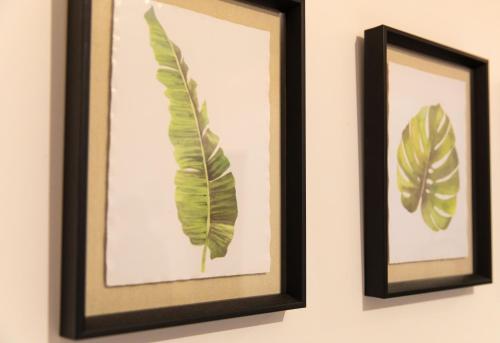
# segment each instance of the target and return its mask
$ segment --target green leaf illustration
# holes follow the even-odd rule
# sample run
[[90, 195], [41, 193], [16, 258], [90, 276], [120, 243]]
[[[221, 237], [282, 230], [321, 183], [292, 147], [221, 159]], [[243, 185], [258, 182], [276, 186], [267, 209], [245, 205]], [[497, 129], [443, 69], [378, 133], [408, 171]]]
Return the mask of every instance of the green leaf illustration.
[[435, 231], [446, 230], [456, 210], [456, 197], [459, 187], [458, 157], [455, 147], [455, 136], [451, 121], [439, 104], [434, 106], [423, 107], [410, 121], [403, 131], [402, 139], [397, 152], [398, 166], [397, 175], [398, 187], [401, 194], [401, 202], [406, 209], [412, 213], [417, 209], [420, 203], [422, 217], [429, 228]]
[[193, 245], [203, 246], [201, 270], [205, 271], [206, 252], [208, 247], [211, 259], [225, 256], [233, 235], [235, 222], [238, 214], [234, 175], [229, 171], [230, 163], [219, 144], [219, 137], [210, 130], [206, 103], [199, 107], [196, 91], [197, 85], [195, 81], [188, 78], [188, 67], [184, 60], [180, 49], [168, 37], [157, 18], [153, 7], [144, 14], [150, 30], [150, 43], [159, 66], [157, 78], [166, 88], [165, 94], [170, 102], [169, 108], [171, 116], [169, 131], [170, 140], [174, 147], [175, 158], [179, 167], [175, 178], [176, 192], [175, 196], [179, 219], [182, 225], [183, 231], [189, 238]]

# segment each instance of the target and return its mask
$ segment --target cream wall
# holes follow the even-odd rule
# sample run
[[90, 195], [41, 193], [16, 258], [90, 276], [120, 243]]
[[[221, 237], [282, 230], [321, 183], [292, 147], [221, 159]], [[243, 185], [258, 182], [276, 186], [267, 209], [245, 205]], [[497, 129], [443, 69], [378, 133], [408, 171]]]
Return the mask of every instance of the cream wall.
[[[349, 1], [307, 0], [307, 60], [308, 266], [308, 309], [230, 320], [87, 341], [92, 343], [177, 342], [417, 342], [500, 342], [500, 284], [385, 301], [362, 297], [360, 165], [359, 158], [360, 75], [361, 41], [363, 30], [383, 23], [490, 59], [491, 99], [493, 231], [498, 229], [497, 211], [500, 187], [500, 144], [496, 133], [500, 131], [500, 26], [498, 22], [500, 2], [495, 0], [457, 1], [353, 0]], [[0, 155], [3, 161], [0, 165], [0, 271], [0, 343], [42, 343], [67, 342], [57, 336], [59, 297], [61, 174], [65, 30], [65, 0], [0, 0]], [[500, 250], [500, 235], [494, 234], [494, 252]], [[499, 276], [500, 262], [496, 261], [494, 273]]]

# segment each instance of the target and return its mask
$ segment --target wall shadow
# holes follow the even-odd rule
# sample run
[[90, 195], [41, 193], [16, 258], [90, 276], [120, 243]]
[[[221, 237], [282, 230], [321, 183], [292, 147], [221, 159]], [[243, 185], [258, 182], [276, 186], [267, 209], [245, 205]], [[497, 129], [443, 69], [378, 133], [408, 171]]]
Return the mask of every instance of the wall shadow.
[[460, 289], [450, 290], [414, 295], [406, 296], [396, 298], [386, 299], [382, 299], [363, 296], [363, 311], [367, 311], [406, 305], [425, 302], [445, 299], [450, 298], [454, 298], [462, 296], [472, 295], [474, 292], [473, 288], [464, 288]]
[[364, 198], [364, 182], [363, 177], [364, 173], [363, 156], [364, 158], [363, 147], [363, 134], [364, 136], [363, 124], [364, 102], [363, 104], [364, 88], [364, 39], [360, 37], [356, 37], [354, 46], [355, 48], [355, 62], [356, 84], [357, 119], [358, 131], [358, 146], [359, 190], [359, 204], [360, 214], [359, 218], [360, 238], [360, 251], [361, 255], [360, 264], [361, 277], [362, 283], [361, 288], [364, 293], [364, 214], [364, 206], [363, 202]]
[[62, 208], [64, 132], [65, 80], [66, 50], [66, 40], [67, 0], [52, 0], [51, 7], [51, 29], [50, 66], [51, 70], [50, 77], [50, 98], [49, 151], [49, 192], [48, 196], [49, 206], [48, 231], [49, 239], [48, 256], [49, 260], [48, 311], [48, 342], [57, 342], [59, 327], [60, 287], [62, 235], [61, 229], [62, 225]]
[[[355, 40], [355, 58], [357, 110], [358, 137], [359, 183], [360, 195], [359, 193], [360, 204], [360, 247], [361, 255], [362, 289], [364, 290], [364, 203], [364, 180], [363, 182], [364, 170], [363, 160], [364, 158], [363, 147], [364, 133], [363, 129], [364, 115], [364, 39], [358, 36]], [[474, 294], [473, 288], [463, 288], [461, 289], [451, 290], [387, 299], [382, 299], [371, 297], [363, 296], [362, 307], [363, 311], [375, 310], [378, 309], [436, 300]]]
[[[50, 114], [49, 189], [48, 199], [49, 203], [49, 257], [48, 326], [48, 343], [74, 342], [59, 336], [61, 275], [62, 225], [64, 132], [66, 46], [67, 12], [67, 0], [52, 0], [51, 9], [52, 18], [51, 31], [51, 71]], [[281, 322], [284, 318], [284, 311], [266, 314], [258, 315], [177, 327], [85, 340], [90, 343], [120, 343], [159, 342], [173, 339], [210, 333]]]

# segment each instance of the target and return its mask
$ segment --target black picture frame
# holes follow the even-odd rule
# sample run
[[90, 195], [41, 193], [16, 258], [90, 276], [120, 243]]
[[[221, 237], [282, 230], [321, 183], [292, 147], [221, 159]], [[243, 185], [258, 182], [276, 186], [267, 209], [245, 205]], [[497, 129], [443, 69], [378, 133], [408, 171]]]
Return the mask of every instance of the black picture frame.
[[[489, 123], [488, 60], [385, 26], [379, 26], [365, 31], [364, 82], [364, 182], [364, 265], [365, 295], [380, 298], [387, 298], [492, 283], [491, 233], [490, 168]], [[471, 275], [392, 283], [388, 284], [388, 167], [387, 163], [388, 135], [388, 74], [387, 49], [389, 45], [404, 49], [468, 68], [471, 72], [471, 166], [472, 202], [473, 271]]]
[[89, 130], [89, 86], [91, 35], [91, 16], [92, 0], [75, 0], [69, 2], [68, 16], [67, 69], [64, 181], [61, 326], [59, 331], [63, 337], [78, 339], [216, 320], [306, 307], [306, 222], [305, 201], [306, 197], [305, 140], [305, 5], [303, 0], [246, 0], [240, 2], [281, 12], [283, 19], [281, 82], [281, 182], [281, 294], [211, 302], [90, 317], [85, 316], [86, 247], [87, 177]]

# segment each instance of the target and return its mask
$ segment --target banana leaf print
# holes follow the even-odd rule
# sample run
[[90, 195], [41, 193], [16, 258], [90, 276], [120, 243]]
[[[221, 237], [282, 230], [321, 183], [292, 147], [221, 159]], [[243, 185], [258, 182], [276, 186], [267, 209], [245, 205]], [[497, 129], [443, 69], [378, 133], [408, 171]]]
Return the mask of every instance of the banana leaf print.
[[179, 48], [167, 35], [157, 18], [153, 7], [152, 8], [144, 15], [150, 31], [150, 43], [159, 68], [157, 72], [157, 80], [166, 87], [165, 94], [169, 101], [169, 110], [171, 117], [169, 129], [169, 137], [174, 149], [175, 158], [179, 168], [175, 178], [176, 191], [175, 196], [178, 215], [184, 233], [190, 240], [191, 244], [202, 247], [201, 270], [205, 272], [206, 256], [209, 250], [211, 259], [224, 257], [231, 242], [238, 213], [235, 184], [235, 178], [230, 170], [230, 163], [219, 143], [219, 138], [209, 127], [207, 106], [205, 102], [200, 106], [197, 95], [197, 83], [188, 77], [188, 67]]

